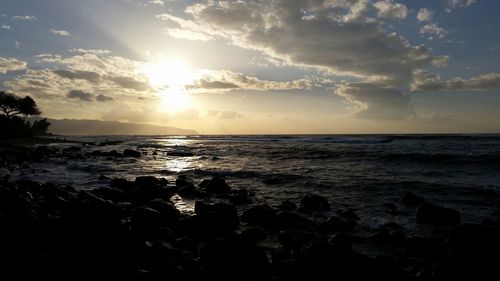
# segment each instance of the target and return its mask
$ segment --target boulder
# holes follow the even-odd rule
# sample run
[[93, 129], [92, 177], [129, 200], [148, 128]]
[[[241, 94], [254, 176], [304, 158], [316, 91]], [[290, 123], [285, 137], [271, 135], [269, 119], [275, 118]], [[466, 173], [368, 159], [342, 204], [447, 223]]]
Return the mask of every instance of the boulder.
[[318, 195], [312, 194], [308, 194], [301, 199], [300, 205], [298, 211], [304, 213], [310, 213], [316, 211], [322, 211], [329, 210], [330, 206], [327, 199], [325, 197]]
[[242, 212], [241, 216], [241, 220], [244, 222], [255, 224], [260, 224], [264, 223], [275, 215], [277, 211], [266, 204], [261, 204], [263, 205], [258, 205], [250, 208]]
[[416, 218], [419, 223], [434, 225], [459, 225], [461, 221], [461, 216], [459, 211], [450, 208], [446, 208], [441, 206], [432, 204], [425, 202], [417, 207]]
[[408, 191], [400, 198], [399, 202], [404, 205], [411, 206], [416, 206], [421, 204], [426, 200], [422, 197], [418, 196], [413, 193]]
[[135, 150], [129, 149], [125, 149], [123, 152], [123, 156], [128, 157], [133, 157], [137, 158], [141, 157], [141, 152]]
[[227, 184], [224, 178], [216, 176], [217, 177], [214, 177], [210, 180], [205, 180], [200, 183], [200, 187], [210, 193], [214, 193], [218, 194], [225, 193], [229, 193], [231, 190], [230, 186]]

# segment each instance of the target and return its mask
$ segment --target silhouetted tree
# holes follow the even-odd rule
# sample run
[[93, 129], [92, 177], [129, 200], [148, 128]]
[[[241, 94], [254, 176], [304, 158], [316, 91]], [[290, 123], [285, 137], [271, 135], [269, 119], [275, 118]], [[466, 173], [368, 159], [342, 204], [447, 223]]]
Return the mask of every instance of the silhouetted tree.
[[20, 116], [28, 117], [26, 116], [37, 116], [41, 114], [41, 112], [32, 98], [28, 96], [22, 98], [10, 93], [4, 91], [0, 91], [0, 138], [5, 139], [9, 138], [30, 137], [37, 135], [44, 135], [48, 133], [47, 131], [50, 124], [46, 119], [47, 118], [35, 121], [32, 124]]
[[32, 98], [28, 96], [21, 98], [13, 94], [4, 91], [0, 91], [0, 109], [7, 118], [10, 119], [14, 116], [18, 115], [31, 116], [37, 116], [41, 114], [41, 112], [38, 108], [35, 102]]
[[47, 118], [43, 118], [43, 119], [34, 121], [31, 127], [31, 130], [34, 135], [47, 135], [48, 133], [48, 127], [50, 126], [50, 122], [47, 121]]

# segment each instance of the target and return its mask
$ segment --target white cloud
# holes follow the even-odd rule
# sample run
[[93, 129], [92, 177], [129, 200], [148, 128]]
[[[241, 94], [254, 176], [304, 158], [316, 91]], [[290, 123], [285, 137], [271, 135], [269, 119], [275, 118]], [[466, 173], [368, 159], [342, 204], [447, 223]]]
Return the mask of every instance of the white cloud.
[[37, 20], [37, 17], [28, 15], [29, 16], [24, 16], [16, 15], [12, 17], [15, 20], [20, 20], [33, 21]]
[[196, 40], [203, 41], [207, 41], [211, 39], [213, 39], [212, 38], [204, 33], [197, 32], [185, 29], [177, 28], [168, 28], [167, 27], [166, 32], [169, 36], [179, 39]]
[[335, 91], [335, 94], [343, 97], [354, 106], [355, 115], [360, 118], [389, 120], [394, 119], [406, 119], [414, 116], [415, 113], [411, 104], [410, 96], [403, 93], [399, 88], [379, 82], [360, 82], [358, 83], [348, 83], [340, 85]]
[[6, 58], [0, 57], [0, 74], [4, 74], [10, 71], [15, 71], [22, 70], [26, 69], [27, 63], [23, 61], [21, 61], [15, 58]]
[[447, 34], [448, 33], [445, 29], [438, 26], [437, 24], [433, 23], [429, 23], [420, 28], [419, 33], [421, 34], [430, 35], [429, 39], [433, 39], [434, 37], [432, 36], [435, 36], [440, 39], [444, 38]]
[[395, 18], [402, 19], [406, 18], [408, 14], [408, 10], [406, 6], [404, 4], [396, 3], [392, 0], [385, 0], [383, 1], [379, 1], [374, 4], [378, 11], [378, 16], [384, 18]]
[[434, 11], [425, 8], [421, 8], [423, 9], [420, 9], [417, 15], [417, 17], [418, 21], [423, 22], [427, 22], [432, 20], [434, 15]]
[[54, 34], [62, 36], [68, 36], [72, 35], [67, 31], [63, 30], [50, 29], [50, 31]]
[[5, 25], [1, 25], [0, 28], [6, 30], [10, 30], [11, 28], [11, 26], [7, 25], [3, 24]]
[[465, 8], [470, 6], [478, 2], [478, 0], [447, 0], [446, 3], [447, 8], [444, 10], [449, 13], [450, 12], [454, 9], [459, 8]]
[[309, 89], [313, 87], [314, 85], [313, 81], [308, 79], [301, 79], [289, 81], [276, 81], [262, 80], [256, 77], [243, 74], [227, 70], [223, 70], [219, 71], [212, 71], [204, 77], [197, 80], [190, 85], [185, 86], [188, 90], [196, 92], [224, 92], [230, 90], [238, 89], [262, 91], [275, 90], [288, 90]]
[[415, 92], [424, 92], [445, 91], [449, 92], [456, 91], [487, 91], [500, 89], [500, 73], [494, 73], [484, 74], [468, 79], [456, 78], [446, 81], [442, 81], [439, 75], [430, 73], [424, 70], [417, 70], [414, 77], [414, 80], [411, 85], [411, 90]]
[[21, 43], [17, 41], [14, 42], [14, 43], [17, 49], [18, 47], [18, 50], [21, 46]]

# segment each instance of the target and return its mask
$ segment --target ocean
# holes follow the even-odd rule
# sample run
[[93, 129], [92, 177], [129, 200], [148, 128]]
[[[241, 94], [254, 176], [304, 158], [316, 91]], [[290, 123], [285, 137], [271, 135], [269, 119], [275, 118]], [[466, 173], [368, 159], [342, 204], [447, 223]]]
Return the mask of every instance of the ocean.
[[[109, 185], [109, 180], [99, 180], [99, 176], [127, 178], [132, 180], [136, 177], [147, 175], [165, 178], [175, 184], [175, 179], [180, 175], [186, 175], [197, 183], [213, 176], [223, 176], [231, 187], [248, 189], [261, 202], [276, 206], [285, 199], [297, 203], [306, 194], [318, 194], [327, 198], [332, 206], [331, 212], [343, 209], [352, 209], [360, 216], [362, 226], [375, 227], [388, 222], [395, 222], [412, 231], [417, 231], [423, 227], [415, 223], [415, 209], [399, 204], [398, 200], [408, 190], [434, 203], [459, 210], [464, 222], [479, 222], [494, 212], [500, 199], [500, 135], [304, 135], [218, 136], [124, 136], [66, 137], [71, 140], [96, 143], [93, 146], [70, 143], [50, 144], [61, 149], [77, 146], [86, 157], [69, 157], [54, 158], [42, 163], [26, 164], [0, 174], [10, 173], [13, 178], [25, 178], [71, 185], [78, 189], [90, 189]], [[141, 158], [90, 156], [93, 151], [121, 151], [125, 149], [133, 149], [142, 152]], [[192, 212], [194, 202], [176, 196], [175, 201], [178, 208], [185, 212]], [[108, 145], [96, 145], [105, 141]]]

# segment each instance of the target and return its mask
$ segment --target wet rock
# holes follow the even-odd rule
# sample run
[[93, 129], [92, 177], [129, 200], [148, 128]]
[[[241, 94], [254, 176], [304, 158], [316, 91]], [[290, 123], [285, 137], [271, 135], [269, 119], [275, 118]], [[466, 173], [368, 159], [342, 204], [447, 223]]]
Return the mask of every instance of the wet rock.
[[340, 217], [334, 216], [332, 216], [327, 220], [319, 225], [318, 229], [322, 232], [325, 233], [345, 232], [349, 232], [354, 231], [354, 230], [357, 224], [356, 220], [351, 219], [347, 219], [347, 220]]
[[40, 193], [41, 189], [41, 184], [38, 182], [33, 180], [21, 179], [19, 180], [17, 180], [16, 183], [20, 188], [25, 190], [36, 196], [37, 195]]
[[278, 209], [285, 211], [295, 211], [297, 209], [297, 205], [294, 203], [288, 200], [287, 200], [280, 202], [280, 205], [278, 205]]
[[198, 193], [195, 186], [192, 181], [188, 179], [185, 175], [181, 175], [176, 179], [176, 183], [177, 193], [181, 196], [186, 197], [190, 197], [198, 195]]
[[341, 232], [333, 235], [328, 241], [334, 248], [336, 250], [343, 251], [347, 252], [352, 250], [353, 241], [353, 237], [350, 234]]
[[132, 213], [131, 220], [131, 227], [133, 231], [140, 233], [151, 233], [153, 230], [158, 229], [163, 226], [166, 226], [167, 222], [164, 217], [162, 213], [158, 211], [148, 207], [139, 207]]
[[221, 222], [233, 229], [239, 226], [239, 219], [237, 211], [234, 205], [223, 203], [218, 203], [212, 204], [201, 201], [195, 201], [195, 213], [203, 219], [207, 219], [213, 222]]
[[266, 221], [265, 226], [271, 229], [284, 230], [286, 229], [291, 230], [303, 230], [310, 231], [314, 230], [316, 226], [314, 222], [303, 216], [298, 213], [286, 211], [279, 211], [276, 215], [272, 216], [269, 220]]
[[105, 199], [110, 200], [114, 202], [118, 202], [126, 200], [125, 199], [125, 195], [123, 191], [115, 188], [99, 188], [92, 190], [92, 194], [93, 193]]
[[298, 211], [304, 213], [310, 213], [314, 211], [322, 211], [329, 210], [330, 206], [327, 199], [325, 197], [318, 195], [312, 194], [308, 194], [301, 199], [300, 205]]
[[420, 223], [434, 225], [459, 225], [461, 220], [460, 212], [456, 210], [436, 205], [429, 203], [425, 202], [417, 208], [416, 217], [417, 221]]
[[241, 220], [244, 222], [255, 224], [260, 224], [264, 223], [274, 216], [275, 215], [277, 211], [272, 208], [269, 205], [265, 204], [261, 204], [263, 205], [258, 205], [250, 208], [242, 212], [241, 216]]
[[109, 177], [102, 174], [98, 177], [98, 180], [102, 181], [111, 179]]
[[304, 245], [318, 238], [316, 236], [313, 232], [308, 231], [292, 230], [285, 230], [279, 232], [278, 239], [283, 249], [288, 252], [292, 255], [294, 255], [300, 251]]
[[238, 237], [246, 241], [253, 243], [257, 243], [257, 242], [265, 240], [268, 235], [268, 233], [264, 230], [260, 228], [249, 228], [239, 233]]
[[404, 205], [411, 206], [416, 206], [421, 204], [426, 200], [422, 197], [418, 196], [411, 192], [407, 192], [400, 198], [399, 202]]
[[155, 177], [149, 176], [145, 176], [143, 177], [137, 177], [134, 183], [134, 188], [135, 192], [133, 200], [134, 198], [138, 202], [144, 202], [155, 199], [160, 198], [164, 200], [168, 200], [175, 194], [176, 190], [172, 188], [165, 186], [166, 182], [162, 181], [162, 180]]
[[217, 177], [214, 177], [210, 180], [205, 180], [200, 183], [200, 187], [210, 193], [214, 193], [218, 194], [225, 193], [229, 193], [231, 190], [230, 186], [227, 184], [224, 178], [216, 176]]
[[369, 236], [370, 239], [376, 243], [383, 244], [383, 245], [402, 246], [406, 241], [406, 236], [401, 226], [395, 223], [388, 223], [383, 225], [374, 233]]
[[121, 178], [113, 178], [110, 183], [110, 187], [119, 189], [125, 191], [129, 190], [133, 187], [134, 183], [125, 179]]
[[351, 209], [347, 209], [345, 210], [337, 210], [336, 214], [337, 213], [341, 218], [348, 220], [352, 220], [356, 221], [359, 220], [359, 216], [354, 212], [355, 211]]
[[253, 244], [241, 239], [234, 238], [234, 239], [217, 240], [204, 246], [200, 252], [200, 261], [210, 280], [213, 278], [227, 280], [240, 280], [242, 276], [256, 278], [260, 280], [268, 277], [269, 263], [267, 257], [263, 251]]
[[237, 205], [241, 205], [248, 204], [252, 202], [252, 200], [250, 197], [250, 195], [247, 189], [236, 189], [231, 191], [231, 194], [228, 195], [228, 199], [230, 203]]
[[433, 273], [434, 280], [496, 280], [500, 278], [500, 273], [498, 270], [498, 254], [500, 251], [500, 227], [476, 224], [465, 224], [456, 228], [447, 241], [445, 252], [439, 260], [434, 264]]
[[193, 153], [189, 151], [171, 151], [167, 152], [168, 157], [169, 156], [180, 157], [189, 157], [194, 156], [194, 153]]
[[138, 158], [142, 156], [141, 152], [135, 150], [129, 149], [125, 149], [123, 152], [123, 156], [128, 157], [133, 157]]

